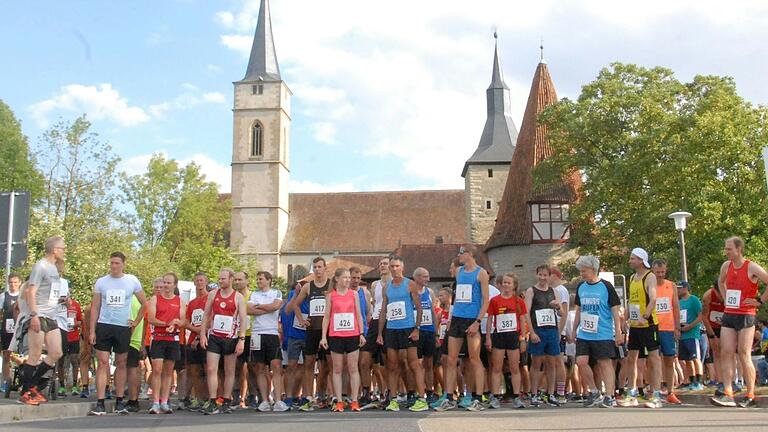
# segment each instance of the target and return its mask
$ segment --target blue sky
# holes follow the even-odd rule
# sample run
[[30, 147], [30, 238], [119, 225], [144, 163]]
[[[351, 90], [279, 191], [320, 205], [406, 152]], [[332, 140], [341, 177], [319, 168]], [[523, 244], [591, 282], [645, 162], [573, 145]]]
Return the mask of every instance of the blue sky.
[[[748, 2], [650, 1], [635, 5], [606, 1], [554, 1], [520, 2], [410, 1], [272, 0], [273, 28], [282, 75], [294, 93], [291, 158], [291, 190], [304, 192], [463, 187], [460, 168], [476, 147], [485, 119], [485, 90], [490, 81], [494, 29], [498, 30], [504, 77], [512, 92], [513, 117], [519, 126], [543, 37], [546, 57], [560, 97], [573, 97], [610, 61], [669, 66], [685, 81], [697, 74], [733, 75], [742, 96], [756, 104], [768, 103], [768, 88], [763, 84], [768, 66], [768, 6], [763, 2]], [[34, 145], [40, 133], [60, 116], [69, 120], [86, 111], [101, 137], [112, 144], [127, 173], [141, 172], [153, 151], [184, 161], [195, 160], [223, 191], [228, 191], [232, 133], [232, 82], [242, 78], [258, 11], [259, 0], [204, 1], [196, 0], [118, 2], [84, 1], [53, 1], [5, 3], [4, 24], [0, 29], [0, 57], [3, 61], [0, 95], [22, 121], [23, 131]]]

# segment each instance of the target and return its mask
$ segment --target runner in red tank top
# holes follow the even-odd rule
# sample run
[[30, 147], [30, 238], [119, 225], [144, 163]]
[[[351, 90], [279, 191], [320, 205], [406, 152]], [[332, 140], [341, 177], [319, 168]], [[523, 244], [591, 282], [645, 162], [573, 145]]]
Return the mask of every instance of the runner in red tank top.
[[710, 377], [716, 381], [720, 381], [720, 346], [721, 324], [725, 308], [724, 302], [719, 292], [719, 287], [718, 280], [715, 280], [712, 287], [702, 296], [702, 311], [703, 321], [707, 334], [711, 351], [711, 358], [708, 356], [705, 361], [705, 365], [707, 366], [710, 373]]
[[[234, 272], [230, 269], [225, 268], [220, 271], [218, 280], [219, 288], [214, 290], [209, 294], [200, 331], [200, 346], [207, 349], [206, 360], [207, 379], [209, 398], [203, 408], [204, 414], [211, 415], [218, 414], [222, 412], [231, 412], [232, 393], [235, 377], [236, 359], [244, 350], [246, 327], [237, 324], [247, 322], [247, 309], [244, 298], [241, 294], [233, 289]], [[223, 355], [224, 361], [224, 380], [221, 397], [216, 398], [219, 385], [218, 378], [218, 370], [219, 360]]]
[[[185, 317], [186, 329], [190, 332], [184, 347], [186, 351], [186, 365], [187, 385], [183, 386], [183, 403], [190, 411], [197, 411], [202, 405], [201, 401], [207, 400], [207, 389], [201, 378], [201, 368], [205, 363], [206, 351], [200, 347], [199, 335], [208, 295], [208, 276], [202, 272], [197, 272], [193, 280], [195, 287], [195, 298], [188, 303]], [[190, 400], [191, 393], [194, 389], [195, 400]]]
[[721, 351], [721, 376], [724, 387], [724, 394], [711, 398], [712, 403], [717, 406], [735, 407], [736, 403], [733, 397], [732, 384], [735, 370], [734, 355], [738, 354], [740, 369], [743, 374], [747, 389], [746, 397], [738, 404], [742, 407], [757, 407], [754, 399], [755, 377], [755, 367], [751, 360], [751, 350], [755, 329], [755, 316], [757, 308], [768, 299], [768, 291], [758, 298], [758, 281], [768, 284], [768, 274], [761, 266], [744, 258], [744, 242], [739, 236], [726, 239], [724, 251], [729, 260], [722, 264], [718, 281], [720, 294], [725, 304], [721, 327], [720, 347]]
[[186, 305], [179, 296], [174, 294], [178, 284], [178, 276], [171, 271], [163, 276], [163, 287], [158, 294], [153, 296], [148, 303], [148, 315], [147, 320], [151, 327], [152, 337], [150, 352], [153, 372], [151, 380], [154, 401], [149, 410], [149, 414], [168, 414], [172, 412], [168, 402], [175, 364], [180, 357], [179, 333], [183, 330], [186, 312]]

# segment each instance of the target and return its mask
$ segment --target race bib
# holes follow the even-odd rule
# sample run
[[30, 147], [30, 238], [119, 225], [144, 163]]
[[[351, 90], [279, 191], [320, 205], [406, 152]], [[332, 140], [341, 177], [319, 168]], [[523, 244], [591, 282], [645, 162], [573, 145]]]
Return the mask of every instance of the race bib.
[[[431, 310], [427, 309], [422, 309], [422, 318], [420, 326], [428, 326], [433, 324], [433, 322]], [[416, 319], [417, 315], [417, 311], [414, 311], [414, 320]]]
[[310, 300], [310, 311], [309, 316], [312, 317], [323, 316], [325, 313], [325, 309], [326, 305], [325, 298], [314, 299]]
[[481, 320], [480, 326], [480, 330], [481, 334], [485, 334], [487, 326], [488, 314], [486, 313]]
[[253, 351], [260, 351], [261, 349], [261, 335], [257, 334], [252, 334], [251, 337], [250, 350]]
[[556, 326], [554, 310], [550, 309], [541, 309], [535, 311], [535, 314], [538, 328], [539, 327], [552, 326]]
[[304, 325], [303, 319], [305, 321], [308, 315], [303, 313], [301, 314], [301, 318], [300, 320], [299, 315], [294, 315], [293, 323], [293, 327], [300, 330], [305, 330], [306, 328]]
[[668, 297], [661, 297], [656, 299], [656, 312], [659, 313], [668, 313], [672, 311], [672, 307], [670, 298]]
[[629, 320], [632, 321], [639, 321], [640, 319], [640, 305], [634, 304], [630, 304], [629, 307], [629, 313], [630, 311]]
[[382, 307], [381, 303], [377, 303], [379, 304], [375, 304], [374, 307], [372, 314], [372, 319], [378, 319], [380, 316], [381, 311]]
[[582, 313], [581, 316], [581, 330], [587, 333], [597, 333], [598, 329], [599, 316], [598, 315]]
[[58, 304], [61, 290], [61, 283], [59, 282], [52, 282], [49, 294], [49, 299], [48, 297], [49, 304], [53, 305]]
[[73, 317], [67, 317], [67, 325], [68, 331], [73, 331], [75, 327], [75, 318]]
[[680, 312], [680, 323], [683, 324], [687, 324], [687, 312], [689, 312], [685, 309], [681, 309]]
[[230, 316], [216, 314], [214, 317], [212, 330], [223, 332], [228, 332], [232, 331], [234, 322], [234, 317]]
[[354, 313], [335, 313], [333, 316], [333, 321], [334, 331], [343, 331], [354, 330]]
[[192, 312], [191, 317], [191, 324], [195, 326], [199, 326], [202, 324], [204, 315], [204, 310], [202, 309], [196, 309]]
[[396, 321], [401, 320], [406, 318], [405, 301], [396, 301], [398, 302], [389, 303], [387, 306], [387, 319], [391, 321]]
[[439, 339], [442, 340], [444, 339], [446, 334], [447, 328], [447, 324], [442, 324], [440, 325], [439, 334]]
[[107, 290], [106, 297], [106, 305], [110, 307], [120, 307], [124, 306], [125, 302], [125, 292], [122, 290], [113, 289], [111, 290]]
[[711, 311], [709, 315], [709, 318], [710, 322], [713, 322], [721, 325], [723, 317], [724, 313], [719, 311]]
[[512, 313], [510, 314], [501, 314], [496, 316], [496, 322], [495, 320], [496, 328], [496, 332], [501, 333], [512, 332], [517, 331], [518, 327], [517, 320], [517, 314]]
[[741, 301], [741, 294], [742, 294], [740, 290], [734, 290], [728, 289], [726, 292], [725, 305], [726, 307], [735, 309], [740, 307]]
[[12, 318], [9, 318], [5, 319], [5, 324], [4, 329], [5, 327], [5, 332], [11, 334], [15, 332], [16, 327], [16, 323], [14, 319]]
[[472, 285], [468, 284], [457, 284], [456, 290], [455, 303], [472, 303]]

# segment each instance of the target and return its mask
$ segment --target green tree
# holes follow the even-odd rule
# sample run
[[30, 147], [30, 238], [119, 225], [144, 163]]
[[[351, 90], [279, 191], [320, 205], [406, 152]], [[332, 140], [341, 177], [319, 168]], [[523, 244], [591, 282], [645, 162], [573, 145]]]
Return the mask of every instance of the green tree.
[[0, 178], [0, 191], [27, 191], [31, 192], [33, 200], [37, 200], [41, 198], [44, 187], [43, 176], [37, 168], [34, 156], [30, 152], [27, 138], [22, 134], [21, 125], [8, 105], [0, 99], [0, 172], [4, 174]]
[[676, 233], [667, 214], [682, 209], [693, 214], [686, 232], [689, 278], [699, 292], [709, 287], [723, 260], [723, 240], [732, 234], [744, 237], [747, 243], [747, 254], [763, 262], [768, 262], [768, 200], [759, 150], [768, 143], [768, 109], [753, 106], [738, 95], [734, 81], [729, 77], [697, 76], [689, 84], [678, 81], [671, 70], [615, 63], [600, 71], [596, 80], [584, 86], [577, 101], [565, 99], [545, 111], [539, 120], [547, 124], [554, 155], [535, 169], [536, 181], [547, 183], [576, 170], [584, 179], [583, 197], [571, 207], [572, 240], [583, 252], [599, 254], [606, 268], [627, 273], [627, 257], [632, 247], [643, 246], [655, 257], [666, 258], [669, 263], [669, 279], [679, 279], [679, 256]]

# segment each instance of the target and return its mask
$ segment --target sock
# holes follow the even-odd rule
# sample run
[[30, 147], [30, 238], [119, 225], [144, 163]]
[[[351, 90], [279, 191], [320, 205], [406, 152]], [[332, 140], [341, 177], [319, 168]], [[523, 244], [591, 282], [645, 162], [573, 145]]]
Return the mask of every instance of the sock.
[[702, 382], [702, 375], [700, 374], [696, 374], [698, 375], [695, 375], [696, 382], [697, 384]]
[[209, 401], [213, 403], [214, 403], [216, 402], [216, 398], [210, 398]]
[[123, 401], [123, 397], [116, 397], [116, 403], [119, 403]]
[[105, 399], [98, 399], [97, 401], [97, 405], [102, 406], [104, 406], [105, 402]]
[[560, 381], [556, 383], [556, 389], [557, 395], [564, 396], [565, 394], [566, 382], [564, 381]]
[[754, 399], [754, 393], [747, 393], [746, 396], [746, 398]]
[[516, 390], [519, 390], [517, 389], [513, 389], [513, 387], [511, 377], [511, 373], [507, 372], [509, 373], [504, 373], [503, 376], [506, 393], [511, 393]]
[[364, 397], [368, 397], [370, 390], [368, 387], [363, 387], [362, 390], [362, 396]]
[[22, 393], [26, 392], [29, 388], [33, 386], [33, 379], [35, 374], [36, 368], [35, 366], [31, 366], [27, 364], [23, 364], [20, 368], [19, 379], [22, 386]]
[[695, 382], [695, 376], [689, 376], [689, 383], [694, 384]]
[[31, 386], [34, 387], [38, 385], [40, 381], [46, 373], [55, 367], [49, 365], [43, 361], [35, 367], [35, 371], [31, 382]]
[[472, 392], [471, 395], [472, 399], [475, 400], [479, 400], [480, 398], [478, 394], [474, 392]]

